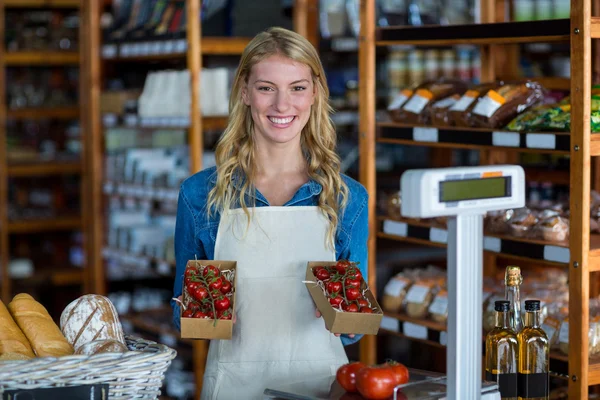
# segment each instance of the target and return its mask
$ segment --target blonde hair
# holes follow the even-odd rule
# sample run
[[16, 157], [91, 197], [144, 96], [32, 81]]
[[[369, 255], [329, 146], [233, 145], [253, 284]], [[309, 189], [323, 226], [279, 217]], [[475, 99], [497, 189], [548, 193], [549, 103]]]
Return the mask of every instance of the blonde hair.
[[[339, 215], [346, 205], [348, 197], [348, 189], [340, 173], [340, 159], [335, 150], [336, 144], [336, 132], [330, 117], [332, 109], [328, 102], [329, 92], [323, 68], [316, 50], [305, 38], [294, 32], [281, 28], [274, 27], [262, 32], [252, 39], [243, 52], [238, 69], [233, 82], [229, 105], [229, 120], [228, 125], [218, 142], [216, 148], [217, 182], [208, 195], [208, 212], [209, 216], [215, 212], [224, 212], [236, 206], [241, 207], [248, 218], [248, 225], [251, 218], [245, 196], [250, 192], [255, 195], [256, 189], [253, 182], [255, 170], [255, 142], [253, 137], [254, 125], [250, 108], [242, 101], [242, 89], [246, 85], [253, 66], [273, 55], [280, 55], [308, 66], [311, 70], [315, 92], [315, 99], [310, 112], [310, 116], [301, 133], [301, 147], [307, 163], [309, 177], [320, 184], [322, 188], [318, 201], [318, 206], [330, 222], [326, 240], [332, 248], [339, 219]], [[237, 189], [233, 182], [237, 182], [242, 186]]]

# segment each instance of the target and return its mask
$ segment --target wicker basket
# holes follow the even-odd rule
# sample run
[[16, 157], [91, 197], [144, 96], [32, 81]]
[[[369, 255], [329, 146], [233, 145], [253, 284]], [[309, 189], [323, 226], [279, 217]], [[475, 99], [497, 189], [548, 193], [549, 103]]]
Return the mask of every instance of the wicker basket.
[[53, 357], [47, 357], [21, 361], [0, 362], [0, 396], [5, 390], [18, 389], [28, 389], [106, 383], [110, 385], [109, 394], [109, 399], [155, 399], [159, 396], [165, 372], [176, 355], [176, 351], [164, 345], [133, 337], [126, 337], [126, 344], [131, 351], [123, 353], [104, 353], [91, 356], [83, 355], [76, 355], [57, 358]]

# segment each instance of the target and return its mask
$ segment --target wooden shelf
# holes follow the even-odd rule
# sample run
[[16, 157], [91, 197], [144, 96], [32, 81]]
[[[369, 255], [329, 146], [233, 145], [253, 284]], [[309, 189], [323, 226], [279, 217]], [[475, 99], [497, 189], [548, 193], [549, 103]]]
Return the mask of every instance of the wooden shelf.
[[73, 267], [67, 268], [57, 268], [50, 270], [46, 265], [43, 270], [36, 270], [32, 276], [24, 278], [13, 278], [16, 284], [30, 286], [51, 284], [54, 286], [64, 286], [77, 285], [82, 283], [84, 278], [84, 273], [83, 269]]
[[446, 148], [487, 149], [507, 150], [525, 152], [560, 154], [570, 155], [570, 133], [566, 132], [536, 133], [513, 132], [496, 130], [469, 128], [444, 128], [408, 125], [392, 122], [377, 123], [377, 141], [381, 143], [398, 144]]
[[37, 219], [28, 221], [9, 221], [8, 226], [8, 232], [16, 234], [35, 233], [42, 232], [72, 230], [81, 229], [82, 225], [82, 221], [80, 217], [64, 217], [60, 218], [57, 218], [42, 220]]
[[5, 53], [5, 65], [10, 66], [46, 65], [74, 65], [79, 64], [79, 53], [73, 52], [36, 52], [20, 51], [18, 52], [9, 52]]
[[55, 119], [75, 119], [79, 118], [80, 110], [76, 105], [72, 107], [44, 108], [31, 108], [7, 110], [7, 118], [20, 119], [44, 119], [48, 118]]
[[[484, 250], [507, 258], [531, 260], [551, 266], [566, 267], [569, 261], [569, 253], [568, 243], [554, 243], [531, 239], [521, 238], [506, 235], [484, 234]], [[379, 225], [377, 236], [386, 239], [410, 242], [420, 244], [437, 247], [446, 247], [447, 232], [445, 228], [436, 226], [430, 222], [388, 217], [378, 217]], [[600, 252], [600, 235], [590, 235], [590, 246]]]
[[3, 3], [5, 8], [79, 8], [81, 0], [4, 0]]
[[211, 55], [241, 55], [246, 46], [250, 42], [251, 38], [229, 37], [203, 37], [200, 43], [202, 54]]
[[[154, 118], [138, 117], [134, 115], [124, 117], [108, 113], [103, 115], [104, 127], [108, 129], [115, 128], [153, 130], [173, 129], [178, 130], [185, 129], [189, 129], [190, 125], [190, 120], [186, 117], [158, 117]], [[228, 116], [202, 116], [202, 126], [204, 131], [217, 130], [224, 130], [227, 126], [228, 120]]]
[[466, 44], [500, 44], [523, 43], [541, 43], [561, 41], [570, 41], [570, 19], [557, 19], [555, 20], [476, 24], [410, 27], [384, 27], [376, 29], [376, 46], [401, 45], [413, 45], [444, 46]]
[[64, 162], [50, 161], [48, 162], [26, 163], [17, 163], [8, 165], [7, 172], [9, 177], [20, 177], [41, 176], [64, 175], [71, 175], [80, 174], [82, 170], [81, 162]]

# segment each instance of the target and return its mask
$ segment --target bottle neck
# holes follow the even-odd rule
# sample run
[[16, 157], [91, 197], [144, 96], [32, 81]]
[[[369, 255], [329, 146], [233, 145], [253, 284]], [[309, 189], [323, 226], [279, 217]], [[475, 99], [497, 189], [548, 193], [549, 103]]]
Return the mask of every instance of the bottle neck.
[[539, 310], [535, 311], [528, 311], [526, 312], [525, 321], [525, 326], [530, 327], [539, 328], [540, 326], [540, 314]]
[[496, 311], [496, 327], [505, 328], [505, 329], [510, 328], [510, 313], [507, 311]]

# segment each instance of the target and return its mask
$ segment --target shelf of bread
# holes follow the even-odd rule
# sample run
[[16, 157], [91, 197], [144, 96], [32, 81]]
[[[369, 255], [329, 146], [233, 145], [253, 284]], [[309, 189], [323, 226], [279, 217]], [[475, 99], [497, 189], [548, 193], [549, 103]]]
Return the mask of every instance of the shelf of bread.
[[79, 64], [80, 57], [78, 52], [52, 52], [48, 51], [44, 52], [39, 52], [19, 51], [17, 52], [6, 52], [4, 56], [5, 65], [10, 66], [50, 65], [68, 65]]
[[4, 0], [3, 3], [5, 8], [79, 8], [81, 0]]
[[82, 170], [81, 162], [40, 161], [41, 162], [29, 163], [12, 163], [8, 165], [7, 172], [9, 177], [24, 177], [41, 176], [64, 175], [71, 175], [80, 174]]
[[398, 26], [376, 28], [376, 46], [403, 45], [445, 46], [467, 44], [496, 44], [529, 43], [569, 42], [571, 32], [569, 19], [548, 20], [517, 22], [470, 24], [460, 25], [438, 25], [413, 27]]
[[7, 118], [18, 119], [75, 119], [79, 118], [80, 109], [76, 105], [71, 107], [63, 107], [51, 108], [52, 107], [39, 108], [7, 109]]
[[17, 234], [32, 233], [57, 231], [82, 229], [82, 222], [81, 217], [75, 216], [63, 216], [65, 217], [60, 217], [45, 219], [19, 220], [13, 221], [9, 221], [7, 227], [9, 233]]

